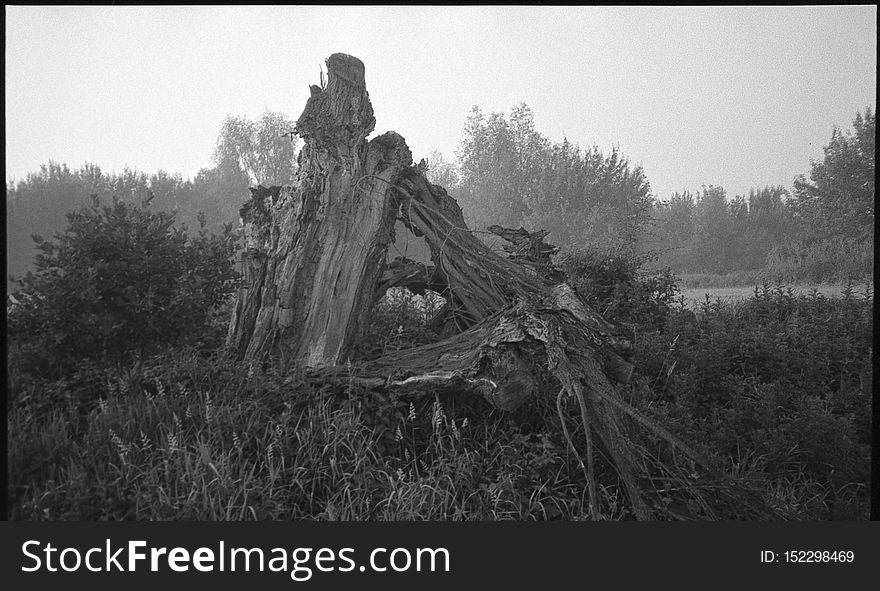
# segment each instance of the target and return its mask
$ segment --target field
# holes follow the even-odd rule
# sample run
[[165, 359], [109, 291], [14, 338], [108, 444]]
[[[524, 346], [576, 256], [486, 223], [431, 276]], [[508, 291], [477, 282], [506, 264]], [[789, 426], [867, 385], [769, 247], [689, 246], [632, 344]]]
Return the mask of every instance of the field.
[[[97, 362], [81, 363], [73, 374], [54, 380], [28, 370], [18, 342], [11, 342], [9, 384], [9, 493], [10, 519], [71, 520], [188, 519], [211, 520], [589, 520], [584, 470], [566, 443], [565, 428], [584, 451], [575, 408], [563, 408], [566, 428], [552, 402], [552, 388], [514, 414], [494, 411], [483, 401], [450, 396], [398, 397], [358, 388], [307, 385], [279, 361], [261, 370], [191, 348], [176, 349], [118, 366]], [[784, 517], [801, 520], [867, 519], [870, 458], [872, 296], [834, 286], [827, 297], [819, 291], [738, 288], [736, 299], [704, 302], [695, 314], [654, 283], [633, 280], [626, 288], [581, 294], [634, 329], [634, 376], [623, 395], [639, 411], [711, 460], [717, 476], [697, 472], [649, 432], [632, 426], [631, 436], [659, 462], [678, 464], [683, 472], [673, 481], [645, 465], [652, 512], [660, 520], [749, 520]], [[377, 352], [406, 348], [426, 338], [424, 302], [399, 292], [382, 305], [369, 339]], [[596, 454], [599, 520], [633, 520], [625, 492], [603, 449]], [[744, 490], [765, 509], [759, 512], [743, 500]], [[597, 273], [591, 273], [583, 285], [596, 285]]]

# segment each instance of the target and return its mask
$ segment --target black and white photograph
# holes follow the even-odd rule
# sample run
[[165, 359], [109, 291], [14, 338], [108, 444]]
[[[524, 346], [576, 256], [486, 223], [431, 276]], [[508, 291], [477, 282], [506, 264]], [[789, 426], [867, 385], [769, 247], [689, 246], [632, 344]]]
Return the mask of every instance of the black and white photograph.
[[[609, 522], [839, 522], [871, 519], [877, 6], [5, 6], [7, 517], [8, 521]], [[33, 544], [21, 564], [44, 567], [51, 556]], [[423, 557], [389, 553], [385, 567], [398, 571]], [[847, 562], [846, 546], [802, 550], [841, 552], [828, 560]]]

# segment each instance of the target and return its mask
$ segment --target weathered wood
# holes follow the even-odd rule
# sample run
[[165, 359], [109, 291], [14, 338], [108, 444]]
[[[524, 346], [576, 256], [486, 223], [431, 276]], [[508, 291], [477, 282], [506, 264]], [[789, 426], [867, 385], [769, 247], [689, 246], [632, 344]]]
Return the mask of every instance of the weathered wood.
[[[515, 302], [543, 297], [560, 278], [517, 260], [501, 256], [479, 241], [465, 224], [460, 207], [440, 186], [429, 184], [422, 168], [413, 165], [411, 153], [402, 137], [391, 131], [366, 143], [366, 136], [376, 124], [365, 85], [363, 63], [353, 57], [335, 53], [328, 61], [328, 82], [325, 89], [314, 85], [296, 130], [306, 141], [299, 158], [299, 171], [292, 187], [257, 188], [241, 212], [246, 244], [244, 289], [240, 293], [227, 341], [232, 352], [255, 361], [284, 348], [289, 357], [311, 368], [344, 362], [361, 336], [376, 296], [394, 284], [438, 291], [447, 299], [446, 314], [460, 328], [474, 325]], [[425, 268], [424, 281], [414, 265], [400, 260], [386, 265], [387, 252], [397, 218], [416, 235], [424, 238], [432, 253], [433, 269]], [[617, 354], [604, 357], [619, 366], [622, 340], [614, 336], [615, 329], [597, 314], [587, 309], [582, 312], [592, 331], [597, 349], [618, 348]], [[546, 263], [549, 251], [541, 233], [530, 234], [522, 230], [515, 238], [530, 245], [515, 252], [515, 257]]]
[[[395, 192], [399, 195], [401, 219], [416, 234], [425, 238], [431, 250], [435, 269], [449, 288], [444, 295], [453, 307], [451, 313], [462, 319], [471, 326], [518, 301], [537, 302], [558, 288], [562, 276], [559, 270], [544, 271], [515, 259], [502, 257], [485, 245], [467, 228], [458, 204], [441, 186], [429, 184], [416, 167], [401, 168]], [[568, 300], [565, 307], [575, 311], [588, 331], [592, 348], [596, 351], [609, 374], [619, 381], [627, 382], [633, 366], [626, 360], [631, 354], [631, 343], [620, 335], [619, 329], [583, 303], [570, 288], [562, 292]], [[543, 244], [543, 234], [529, 234], [530, 243], [538, 236], [537, 244]]]
[[295, 130], [306, 141], [299, 157], [299, 169], [292, 187], [257, 189], [241, 212], [245, 241], [245, 286], [239, 294], [227, 341], [230, 352], [246, 359], [261, 360], [280, 349], [305, 366], [317, 366], [344, 362], [363, 331], [381, 274], [396, 215], [387, 186], [397, 174], [398, 163], [412, 160], [404, 141], [395, 134], [386, 134], [368, 143], [365, 138], [376, 125], [364, 80], [364, 68], [359, 59], [336, 53], [328, 59], [328, 82], [326, 88], [311, 86], [311, 94]]
[[544, 230], [533, 232], [529, 232], [523, 228], [515, 229], [506, 228], [496, 225], [492, 225], [487, 228], [488, 232], [492, 233], [512, 244], [501, 247], [514, 259], [527, 260], [538, 263], [551, 264], [550, 256], [559, 252], [559, 248], [544, 242], [544, 238], [548, 236], [549, 232]]
[[[556, 367], [571, 365], [570, 357], [576, 355], [585, 361], [578, 366], [586, 386], [612, 392], [611, 381], [628, 381], [631, 367], [627, 362], [617, 359], [609, 361], [604, 353], [597, 350], [600, 345], [584, 317], [584, 306], [567, 284], [560, 284], [539, 300], [517, 302], [469, 329], [441, 341], [389, 354], [354, 366], [337, 367], [319, 368], [307, 374], [319, 381], [354, 382], [365, 386], [395, 390], [412, 390], [430, 386], [435, 389], [452, 390], [481, 395], [502, 410], [514, 410], [534, 394], [533, 379], [526, 380], [522, 374], [536, 375], [540, 366], [548, 366], [552, 372]], [[533, 386], [523, 387], [527, 381]]]
[[[513, 410], [538, 393], [538, 375], [550, 375], [565, 394], [580, 406], [585, 439], [590, 499], [594, 517], [597, 503], [592, 466], [592, 432], [607, 450], [624, 483], [637, 518], [650, 515], [637, 484], [641, 469], [638, 448], [629, 443], [621, 413], [651, 426], [622, 400], [614, 385], [630, 378], [629, 343], [614, 326], [582, 301], [549, 260], [556, 249], [543, 241], [547, 233], [493, 227], [493, 232], [511, 242], [504, 257], [483, 244], [466, 225], [459, 205], [443, 188], [426, 180], [425, 166], [413, 166], [411, 153], [402, 137], [392, 131], [366, 141], [376, 122], [365, 86], [363, 63], [349, 55], [335, 54], [329, 58], [327, 87], [314, 86], [295, 131], [306, 141], [299, 158], [299, 169], [293, 186], [252, 189], [252, 198], [241, 210], [246, 249], [242, 259], [246, 277], [229, 327], [228, 350], [253, 362], [283, 351], [304, 370], [308, 379], [326, 382], [357, 383], [373, 388], [426, 393], [442, 389], [484, 397], [499, 409]], [[446, 324], [447, 339], [359, 363], [347, 363], [362, 335], [377, 297], [393, 285], [438, 291], [447, 301], [436, 321]], [[432, 266], [401, 258], [386, 262], [397, 220], [428, 244]], [[650, 426], [669, 441], [688, 449], [659, 427]]]
[[[280, 349], [305, 367], [322, 367], [344, 363], [361, 335], [376, 297], [392, 286], [405, 285], [417, 291], [432, 289], [447, 298], [443, 319], [460, 328], [471, 327], [515, 305], [530, 307], [554, 294], [560, 305], [582, 325], [580, 337], [608, 376], [626, 382], [632, 367], [626, 359], [629, 344], [618, 336], [614, 326], [582, 303], [570, 289], [561, 290], [559, 270], [552, 270], [548, 257], [556, 248], [543, 242], [546, 233], [493, 227], [494, 232], [511, 242], [510, 257], [500, 256], [476, 238], [466, 225], [460, 208], [442, 187], [428, 183], [423, 167], [413, 166], [411, 153], [402, 137], [391, 131], [368, 142], [364, 139], [376, 124], [364, 82], [363, 63], [352, 57], [334, 53], [328, 61], [328, 83], [325, 89], [314, 85], [296, 130], [305, 140], [296, 181], [291, 187], [256, 188], [241, 211], [245, 238], [245, 288], [240, 292], [228, 339], [231, 351], [255, 361]], [[399, 258], [386, 265], [387, 248], [397, 219], [429, 246], [434, 267]], [[523, 370], [515, 347], [507, 349], [505, 366], [513, 373]], [[419, 373], [418, 351], [416, 357], [394, 361], [395, 366]], [[459, 347], [463, 336], [439, 347]]]
[[461, 318], [465, 324], [473, 325], [512, 303], [518, 298], [542, 293], [547, 286], [537, 273], [504, 257], [500, 256], [479, 240], [466, 225], [459, 205], [442, 187], [430, 184], [418, 168], [410, 165], [401, 169], [394, 191], [399, 200], [401, 221], [416, 235], [424, 237], [431, 251], [434, 265], [447, 284], [451, 297], [452, 312]]

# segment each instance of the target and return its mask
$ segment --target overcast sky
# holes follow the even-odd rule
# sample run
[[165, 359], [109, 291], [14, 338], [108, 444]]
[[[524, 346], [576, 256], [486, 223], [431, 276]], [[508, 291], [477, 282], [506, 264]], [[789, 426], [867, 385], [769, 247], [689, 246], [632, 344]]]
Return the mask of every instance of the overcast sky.
[[452, 159], [469, 109], [477, 104], [486, 112], [505, 111], [524, 100], [534, 111], [537, 129], [556, 142], [563, 138], [607, 151], [615, 144], [633, 162], [642, 165], [656, 196], [666, 199], [673, 191], [721, 184], [731, 196], [768, 184], [791, 185], [794, 176], [808, 171], [810, 158], [820, 158], [834, 126], [849, 128], [857, 111], [876, 106], [876, 6], [787, 7], [195, 7], [6, 7], [6, 179], [18, 179], [52, 159], [76, 168], [89, 161], [113, 172], [128, 166], [150, 173], [162, 169], [189, 177], [208, 166], [221, 121], [228, 114], [256, 118], [268, 108], [297, 119], [326, 57], [338, 51], [362, 58], [377, 121], [376, 134], [393, 129], [406, 138], [417, 160], [436, 148]]

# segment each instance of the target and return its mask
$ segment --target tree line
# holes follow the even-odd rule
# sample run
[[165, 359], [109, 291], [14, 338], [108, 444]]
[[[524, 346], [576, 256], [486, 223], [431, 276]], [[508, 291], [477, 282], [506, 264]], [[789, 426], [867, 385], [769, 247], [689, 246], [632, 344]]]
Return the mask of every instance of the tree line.
[[267, 111], [255, 121], [243, 116], [229, 116], [222, 122], [213, 154], [213, 166], [201, 169], [191, 180], [161, 170], [152, 174], [128, 168], [118, 173], [106, 173], [96, 164], [87, 163], [76, 170], [52, 160], [17, 183], [9, 183], [6, 190], [7, 238], [7, 273], [19, 277], [32, 268], [37, 251], [33, 237], [50, 238], [64, 229], [68, 222], [68, 213], [91, 205], [93, 196], [107, 204], [114, 198], [135, 204], [148, 203], [153, 210], [174, 213], [175, 225], [189, 229], [193, 236], [201, 228], [221, 234], [225, 224], [237, 224], [239, 207], [247, 199], [249, 186], [290, 183], [296, 170], [297, 140], [290, 134], [294, 122], [282, 113]]
[[857, 113], [851, 131], [833, 130], [831, 140], [823, 149], [823, 159], [810, 162], [810, 171], [795, 178], [791, 191], [779, 185], [750, 190], [748, 197], [738, 195], [730, 200], [723, 188], [709, 185], [698, 192], [675, 193], [668, 202], [658, 202], [654, 208], [649, 230], [642, 235], [643, 244], [659, 253], [660, 260], [679, 272], [727, 274], [739, 271], [755, 271], [769, 280], [786, 281], [808, 280], [817, 281], [864, 279], [871, 275], [873, 264], [874, 187], [874, 150], [875, 116], [869, 107], [864, 114]]
[[868, 108], [855, 116], [852, 131], [835, 128], [821, 160], [810, 162], [810, 171], [795, 178], [791, 190], [779, 185], [751, 189], [748, 196], [729, 197], [724, 187], [708, 185], [695, 192], [677, 192], [665, 201], [653, 195], [642, 168], [631, 164], [616, 147], [604, 155], [596, 146], [584, 150], [565, 139], [555, 144], [535, 129], [533, 114], [523, 103], [506, 113], [484, 114], [476, 107], [470, 112], [454, 163], [435, 153], [429, 174], [458, 198], [472, 227], [478, 230], [495, 223], [551, 231], [549, 240], [567, 250], [589, 248], [603, 253], [652, 254], [655, 268], [669, 267], [677, 273], [725, 274], [752, 271], [750, 277], [781, 281], [862, 279], [871, 274], [873, 259], [875, 114]]
[[[486, 114], [475, 106], [466, 119], [460, 144], [452, 162], [437, 151], [428, 155], [428, 174], [432, 182], [444, 186], [461, 204], [469, 226], [480, 234], [490, 225], [548, 230], [550, 241], [568, 251], [587, 248], [605, 253], [652, 254], [656, 268], [669, 267], [675, 272], [725, 274], [747, 271], [775, 280], [833, 280], [868, 277], [873, 265], [875, 115], [869, 108], [855, 115], [851, 130], [834, 129], [821, 160], [810, 162], [810, 171], [794, 179], [792, 189], [771, 185], [729, 198], [723, 186], [708, 185], [695, 192], [677, 192], [665, 201], [654, 196], [641, 166], [635, 166], [615, 147], [605, 154], [595, 146], [584, 149], [566, 139], [554, 143], [536, 129], [532, 110], [524, 102], [506, 113]], [[92, 163], [75, 170], [52, 161], [7, 189], [7, 264], [9, 273], [20, 276], [31, 266], [35, 252], [31, 235], [50, 236], [64, 227], [67, 212], [89, 204], [91, 196], [149, 201], [153, 208], [175, 212], [177, 223], [219, 231], [225, 223], [235, 223], [249, 186], [289, 183], [296, 171], [297, 145], [291, 118], [268, 110], [257, 120], [228, 116], [222, 123], [213, 156], [213, 167], [202, 169], [192, 180], [162, 171], [151, 174], [129, 169], [109, 175]]]

